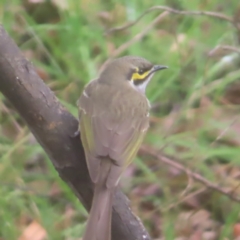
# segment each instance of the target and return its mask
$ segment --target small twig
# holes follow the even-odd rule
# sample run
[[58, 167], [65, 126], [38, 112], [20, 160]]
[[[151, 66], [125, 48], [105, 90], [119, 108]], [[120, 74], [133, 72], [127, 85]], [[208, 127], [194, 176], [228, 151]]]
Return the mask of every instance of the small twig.
[[13, 116], [10, 111], [3, 102], [2, 102], [1, 106], [2, 110], [8, 114], [10, 119], [12, 122], [14, 126], [18, 133], [22, 131], [22, 128], [18, 123]]
[[193, 180], [190, 174], [188, 174], [188, 171], [186, 174], [188, 178], [188, 183], [186, 187], [180, 195], [181, 198], [185, 196], [190, 190], [191, 189], [193, 184]]
[[162, 209], [161, 208], [161, 212], [166, 212], [172, 209], [173, 208], [177, 207], [179, 205], [184, 202], [188, 199], [205, 192], [208, 189], [205, 187], [202, 188], [197, 190], [191, 193], [186, 196], [181, 198], [181, 199], [174, 203], [173, 203], [166, 207]]
[[168, 12], [164, 12], [161, 14], [156, 18], [146, 27], [139, 33], [136, 35], [131, 39], [120, 46], [120, 47], [113, 51], [110, 58], [109, 57], [107, 61], [105, 61], [101, 67], [100, 72], [114, 57], [118, 56], [128, 48], [136, 42], [140, 40], [160, 21], [168, 15]]
[[228, 131], [229, 131], [230, 127], [232, 127], [236, 122], [239, 118], [239, 115], [235, 116], [231, 123], [221, 132], [220, 133], [217, 137], [210, 145], [210, 146], [214, 146], [216, 142], [218, 142], [222, 137], [223, 139], [224, 134], [225, 136]]
[[175, 168], [186, 173], [187, 174], [197, 181], [201, 183], [207, 187], [221, 193], [225, 195], [231, 199], [237, 202], [240, 202], [240, 198], [231, 193], [231, 192], [220, 187], [216, 184], [211, 182], [199, 174], [190, 170], [179, 163], [165, 156], [160, 154], [155, 150], [145, 146], [143, 146], [142, 145], [141, 150], [150, 155], [156, 158], [162, 162]]
[[166, 12], [164, 12], [161, 14], [156, 18], [145, 28], [141, 32], [136, 35], [131, 39], [130, 40], [123, 44], [117, 49], [113, 52], [112, 57], [118, 56], [121, 53], [137, 41], [141, 40], [157, 23], [167, 16], [168, 16], [168, 13]]
[[[198, 89], [192, 93], [188, 100], [187, 105], [190, 106], [196, 101], [201, 98], [203, 91], [205, 95], [212, 93], [215, 89], [217, 89], [222, 83], [228, 84], [232, 82], [237, 79], [238, 79], [239, 73], [240, 75], [240, 70], [238, 69], [236, 70], [231, 72], [227, 74], [223, 77], [219, 79], [217, 79], [204, 86], [203, 86], [199, 89]], [[221, 66], [223, 66], [222, 64]]]
[[215, 55], [214, 54], [215, 52], [220, 49], [226, 50], [238, 53], [239, 55], [240, 53], [240, 49], [236, 47], [228, 45], [219, 45], [217, 46], [209, 52], [209, 56]]
[[[225, 128], [221, 131], [219, 135], [215, 138], [215, 140], [211, 142], [210, 147], [216, 146], [215, 145], [216, 143], [225, 136], [228, 131], [229, 131], [230, 127], [232, 127], [236, 122], [239, 118], [238, 114], [237, 116], [235, 116], [231, 123]], [[207, 155], [206, 153], [206, 155], [202, 157], [201, 161], [202, 163], [205, 159], [206, 161]]]
[[26, 23], [27, 28], [26, 28], [28, 33], [34, 38], [36, 42], [39, 46], [43, 52], [57, 70], [62, 74], [64, 74], [63, 70], [62, 69], [57, 62], [53, 57], [38, 35], [36, 34], [32, 26], [30, 26], [26, 19], [20, 15], [19, 16], [21, 20], [22, 20], [25, 25]]
[[201, 11], [183, 11], [172, 8], [165, 6], [155, 6], [148, 9], [134, 21], [130, 23], [128, 23], [122, 26], [113, 28], [106, 31], [106, 34], [109, 34], [113, 32], [123, 30], [129, 28], [137, 23], [147, 14], [154, 11], [159, 10], [163, 10], [172, 13], [183, 15], [202, 15], [217, 18], [222, 20], [227, 21], [231, 23], [236, 27], [236, 26], [234, 23], [234, 19], [228, 16], [217, 12]]

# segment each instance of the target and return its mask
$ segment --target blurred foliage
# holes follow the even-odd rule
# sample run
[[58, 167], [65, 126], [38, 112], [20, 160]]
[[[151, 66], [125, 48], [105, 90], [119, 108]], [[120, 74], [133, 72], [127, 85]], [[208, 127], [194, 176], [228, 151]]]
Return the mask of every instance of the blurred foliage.
[[[240, 90], [240, 61], [239, 52], [221, 49], [220, 45], [234, 46], [239, 49], [239, 34], [231, 23], [211, 17], [168, 14], [140, 39], [127, 47], [120, 55], [135, 55], [144, 57], [152, 62], [167, 65], [169, 69], [156, 75], [147, 89], [147, 95], [152, 105], [151, 127], [144, 143], [148, 147], [154, 148], [174, 159], [223, 188], [240, 195], [239, 183], [240, 177], [240, 122], [239, 118]], [[238, 21], [240, 17], [239, 1], [201, 0], [190, 1], [182, 0], [130, 0], [22, 0], [0, 0], [0, 21], [18, 45], [26, 57], [34, 64], [39, 75], [71, 113], [77, 116], [76, 102], [85, 84], [91, 79], [96, 77], [101, 66], [107, 59], [115, 54], [117, 49], [143, 31], [162, 11], [155, 11], [146, 15], [136, 24], [130, 28], [107, 35], [104, 31], [134, 20], [147, 9], [155, 5], [164, 5], [181, 10], [196, 10], [220, 12]], [[87, 217], [87, 213], [68, 187], [59, 177], [45, 154], [22, 120], [8, 101], [1, 95], [0, 111], [1, 131], [0, 138], [0, 240], [6, 240], [79, 239], [84, 229]], [[141, 150], [136, 160], [123, 175], [121, 184], [123, 189], [129, 197], [134, 211], [143, 221], [153, 238], [170, 240], [175, 239], [181, 240], [188, 239], [196, 240], [235, 239], [240, 236], [240, 205], [227, 197], [208, 189], [185, 174], [156, 160]]]

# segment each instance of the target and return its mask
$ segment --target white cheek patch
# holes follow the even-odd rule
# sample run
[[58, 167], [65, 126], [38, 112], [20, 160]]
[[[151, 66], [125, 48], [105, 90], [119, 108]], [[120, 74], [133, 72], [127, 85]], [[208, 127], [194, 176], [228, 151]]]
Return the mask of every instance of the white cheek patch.
[[135, 88], [142, 93], [145, 93], [146, 88], [151, 79], [153, 75], [152, 73], [144, 82], [138, 85], [134, 85]]

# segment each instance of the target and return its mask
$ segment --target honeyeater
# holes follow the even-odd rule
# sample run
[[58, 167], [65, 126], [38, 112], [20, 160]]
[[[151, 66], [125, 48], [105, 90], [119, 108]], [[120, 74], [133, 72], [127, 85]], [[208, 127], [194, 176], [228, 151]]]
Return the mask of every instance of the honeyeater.
[[155, 65], [143, 58], [132, 56], [126, 56], [114, 60], [108, 64], [97, 79], [91, 81], [85, 88], [78, 102], [80, 129], [80, 134], [85, 153], [89, 173], [94, 186], [94, 195], [92, 205], [83, 240], [111, 240], [111, 222], [113, 195], [122, 173], [134, 158], [141, 144], [149, 125], [149, 113], [150, 105], [145, 93], [145, 89], [155, 72], [168, 67], [160, 65]]

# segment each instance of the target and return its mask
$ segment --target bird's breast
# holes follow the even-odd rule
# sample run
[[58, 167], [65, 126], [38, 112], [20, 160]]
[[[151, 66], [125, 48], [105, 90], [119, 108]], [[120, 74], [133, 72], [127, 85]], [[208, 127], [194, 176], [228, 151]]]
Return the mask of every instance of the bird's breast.
[[145, 95], [131, 88], [129, 88], [123, 84], [123, 86], [117, 86], [108, 84], [104, 84], [97, 82], [99, 81], [94, 81], [87, 86], [82, 97], [86, 98], [85, 100], [94, 108], [93, 113], [94, 111], [97, 115], [102, 114], [106, 114], [113, 119], [120, 120], [130, 116], [132, 118], [137, 117], [144, 117], [148, 115], [149, 111], [149, 104], [148, 100]]

